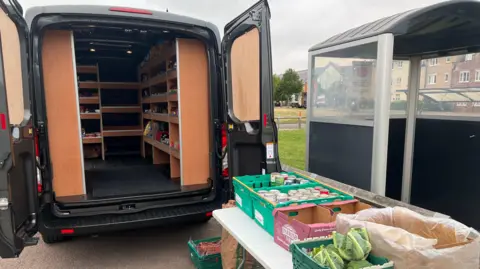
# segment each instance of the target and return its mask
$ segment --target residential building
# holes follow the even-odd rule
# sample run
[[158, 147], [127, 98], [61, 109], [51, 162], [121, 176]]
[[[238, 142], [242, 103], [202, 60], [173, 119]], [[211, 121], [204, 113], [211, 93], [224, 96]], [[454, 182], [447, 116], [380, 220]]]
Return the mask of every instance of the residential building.
[[451, 56], [453, 57], [432, 58], [430, 59], [422, 60], [421, 66], [420, 83], [420, 89], [443, 89], [451, 87], [452, 79], [452, 73], [453, 65], [457, 59], [458, 56]]
[[459, 61], [455, 63], [452, 74], [452, 88], [480, 88], [480, 54], [470, 54], [464, 55], [459, 57]]

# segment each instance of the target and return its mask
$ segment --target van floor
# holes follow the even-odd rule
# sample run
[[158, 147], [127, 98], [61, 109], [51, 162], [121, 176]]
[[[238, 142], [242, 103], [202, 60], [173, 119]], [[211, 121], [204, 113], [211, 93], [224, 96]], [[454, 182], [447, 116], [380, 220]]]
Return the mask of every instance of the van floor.
[[169, 165], [154, 165], [151, 160], [145, 159], [139, 156], [128, 157], [123, 156], [109, 157], [104, 161], [100, 159], [85, 160], [85, 176], [88, 199], [98, 199], [161, 193], [181, 191], [180, 180], [171, 179], [169, 176]]

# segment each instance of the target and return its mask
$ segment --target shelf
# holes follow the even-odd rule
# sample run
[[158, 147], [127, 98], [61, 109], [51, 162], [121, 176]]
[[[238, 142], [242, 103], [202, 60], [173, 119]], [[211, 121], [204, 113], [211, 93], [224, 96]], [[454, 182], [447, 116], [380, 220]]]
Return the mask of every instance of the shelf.
[[92, 81], [89, 81], [85, 82], [79, 82], [78, 84], [78, 88], [81, 89], [98, 89], [99, 87], [99, 83], [97, 82]]
[[161, 73], [163, 74], [159, 74], [153, 77], [149, 80], [149, 85], [152, 86], [163, 83], [166, 83], [166, 73]]
[[95, 66], [77, 66], [77, 74], [97, 74], [97, 66], [93, 65]]
[[151, 113], [151, 119], [153, 120], [165, 122], [169, 122], [169, 118], [168, 114], [156, 113]]
[[178, 101], [178, 94], [176, 93], [169, 93], [168, 96], [168, 101]]
[[138, 90], [140, 87], [140, 83], [134, 82], [99, 82], [98, 85], [100, 89], [117, 89], [134, 90]]
[[100, 113], [80, 113], [80, 119], [100, 119]]
[[180, 159], [180, 155], [179, 151], [173, 148], [170, 148], [170, 152], [171, 156], [176, 157], [174, 158]]
[[100, 103], [99, 96], [95, 96], [91, 97], [79, 97], [79, 104], [98, 104]]
[[175, 79], [176, 81], [177, 77], [177, 70], [175, 69], [171, 69], [167, 71], [167, 76], [168, 80], [172, 80]]
[[148, 79], [147, 81], [140, 83], [140, 89], [142, 89], [142, 90], [150, 87]]
[[100, 137], [83, 137], [82, 141], [84, 145], [85, 144], [97, 144], [102, 143], [102, 138]]
[[163, 57], [158, 57], [150, 60], [146, 63], [140, 68], [141, 72], [145, 72], [150, 70], [149, 69], [155, 66], [157, 66], [161, 64], [161, 63], [166, 61], [165, 60]]
[[169, 118], [169, 122], [172, 123], [177, 124], [179, 123], [179, 119], [178, 116], [171, 116], [170, 114]]
[[103, 137], [118, 137], [137, 136], [141, 136], [143, 135], [143, 131], [141, 126], [103, 126]]
[[160, 103], [167, 102], [167, 95], [165, 94], [162, 94], [158, 95], [154, 95], [149, 97], [150, 103]]
[[159, 141], [157, 141], [149, 137], [145, 136], [144, 137], [144, 142], [145, 142], [164, 152], [168, 154], [170, 154], [169, 145], [163, 143]]
[[140, 113], [142, 112], [142, 108], [139, 106], [102, 106], [101, 110], [103, 114], [104, 113]]
[[148, 119], [148, 120], [152, 119], [152, 117], [151, 113], [143, 113], [143, 119]]

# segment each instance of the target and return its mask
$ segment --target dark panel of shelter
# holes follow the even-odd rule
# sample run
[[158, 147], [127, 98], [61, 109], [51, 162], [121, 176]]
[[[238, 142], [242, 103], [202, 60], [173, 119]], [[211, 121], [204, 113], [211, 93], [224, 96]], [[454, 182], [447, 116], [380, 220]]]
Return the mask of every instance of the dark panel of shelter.
[[370, 190], [373, 129], [372, 127], [359, 126], [316, 122], [310, 122], [309, 136], [309, 165], [308, 170], [316, 174], [367, 190]]
[[480, 122], [424, 119], [417, 119], [414, 156], [411, 203], [421, 207], [446, 214], [459, 221], [480, 230], [480, 215], [475, 213], [480, 200], [479, 195], [480, 186], [479, 173], [480, 156], [479, 152], [480, 146]]
[[403, 170], [404, 145], [405, 141], [405, 137], [406, 119], [390, 119], [389, 128], [389, 142], [388, 147], [387, 170], [387, 175], [386, 196], [397, 200], [401, 200], [401, 193]]

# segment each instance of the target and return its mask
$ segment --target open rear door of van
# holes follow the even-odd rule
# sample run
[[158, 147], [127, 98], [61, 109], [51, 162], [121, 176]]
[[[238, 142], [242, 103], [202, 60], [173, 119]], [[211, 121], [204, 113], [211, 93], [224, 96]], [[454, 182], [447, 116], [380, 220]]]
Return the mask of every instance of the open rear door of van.
[[36, 239], [31, 237], [37, 232], [36, 218], [38, 207], [38, 202], [36, 186], [36, 164], [34, 138], [32, 123], [32, 115], [30, 111], [30, 96], [28, 72], [28, 28], [22, 16], [22, 9], [15, 0], [8, 1], [0, 0], [0, 128], [0, 258], [7, 258], [17, 257], [26, 245], [36, 244]]
[[240, 175], [269, 173], [281, 170], [278, 156], [277, 137], [277, 130], [274, 120], [271, 44], [270, 35], [270, 12], [267, 0], [261, 0], [226, 25], [222, 42], [223, 70], [227, 100], [228, 157], [229, 173], [231, 177]]

